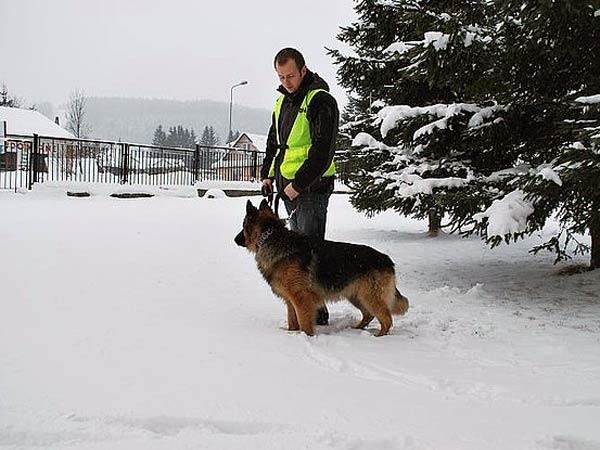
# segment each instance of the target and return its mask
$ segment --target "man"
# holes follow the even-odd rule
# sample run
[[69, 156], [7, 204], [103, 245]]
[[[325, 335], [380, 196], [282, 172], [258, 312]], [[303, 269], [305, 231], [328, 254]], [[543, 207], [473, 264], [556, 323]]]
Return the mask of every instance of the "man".
[[[333, 160], [339, 120], [339, 113], [336, 101], [330, 93], [326, 82], [306, 67], [304, 58], [298, 50], [291, 48], [284, 48], [278, 52], [274, 59], [274, 67], [281, 83], [278, 90], [281, 94], [275, 104], [267, 142], [266, 154], [261, 171], [262, 184], [268, 192], [272, 192], [272, 184], [274, 179], [288, 214], [290, 228], [319, 239], [324, 239], [329, 198], [333, 191], [335, 170]], [[329, 316], [327, 309], [324, 305], [318, 312], [317, 325], [327, 325]]]

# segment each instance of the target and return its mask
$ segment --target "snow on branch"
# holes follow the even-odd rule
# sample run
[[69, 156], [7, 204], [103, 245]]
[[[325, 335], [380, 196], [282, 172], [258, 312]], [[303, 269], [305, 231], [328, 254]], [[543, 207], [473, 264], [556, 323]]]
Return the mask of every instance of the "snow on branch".
[[559, 176], [552, 168], [548, 167], [542, 167], [537, 174], [539, 176], [546, 180], [551, 181], [558, 185], [558, 186], [562, 186], [562, 181]]
[[[377, 183], [390, 182], [386, 187], [387, 190], [394, 190], [399, 197], [408, 198], [422, 194], [431, 195], [436, 188], [458, 188], [466, 186], [469, 182], [469, 179], [455, 177], [439, 178], [423, 178], [416, 173], [432, 170], [433, 166], [429, 164], [423, 164], [419, 165], [409, 164], [400, 171], [388, 172], [375, 171], [369, 174]], [[410, 159], [407, 152], [411, 153], [406, 147], [392, 147], [378, 141], [367, 133], [361, 132], [352, 140], [352, 145], [356, 147], [364, 146], [371, 148], [382, 150], [387, 150], [396, 154], [394, 159], [391, 164], [407, 164]], [[416, 149], [412, 149], [413, 155]]]
[[451, 36], [442, 32], [432, 31], [424, 33], [424, 39], [420, 41], [402, 41], [394, 43], [387, 47], [382, 53], [397, 53], [401, 55], [416, 47], [420, 46], [427, 47], [431, 45], [437, 51], [446, 49]]
[[[398, 123], [404, 120], [417, 117], [423, 115], [429, 115], [441, 118], [417, 130], [414, 134], [413, 140], [423, 135], [432, 133], [436, 128], [441, 129], [447, 128], [447, 123], [448, 119], [459, 114], [468, 113], [479, 113], [483, 110], [488, 110], [491, 108], [482, 108], [474, 104], [458, 103], [452, 104], [438, 104], [426, 107], [413, 107], [406, 105], [398, 105], [385, 107], [378, 112], [378, 118], [382, 120], [380, 128], [381, 133], [384, 139], [389, 131], [397, 127]], [[481, 116], [481, 120], [491, 116], [494, 111], [488, 111], [485, 116]], [[475, 124], [479, 124], [478, 120]]]
[[509, 178], [513, 178], [517, 176], [526, 175], [530, 170], [530, 164], [523, 163], [511, 168], [505, 169], [498, 171], [494, 172], [488, 176], [482, 178], [482, 181], [489, 183], [501, 182], [504, 179]]
[[430, 178], [424, 179], [418, 175], [414, 174], [401, 174], [397, 182], [392, 186], [397, 188], [397, 195], [401, 197], [408, 198], [421, 194], [432, 195], [434, 188], [459, 188], [465, 186], [468, 180], [456, 177], [440, 178]]
[[424, 37], [423, 44], [425, 47], [432, 46], [438, 51], [440, 50], [444, 50], [447, 48], [451, 35], [440, 32], [434, 31], [424, 33]]
[[365, 146], [370, 148], [374, 148], [380, 150], [394, 150], [397, 148], [388, 146], [383, 143], [378, 141], [369, 134], [364, 132], [359, 132], [354, 138], [352, 142], [352, 147], [360, 147]]
[[[383, 50], [384, 53], [403, 55], [409, 51], [416, 47], [421, 47], [426, 48], [431, 46], [437, 51], [446, 50], [451, 39], [452, 35], [436, 31], [424, 32], [424, 39], [419, 41], [401, 41], [393, 43]], [[492, 42], [492, 37], [485, 34], [485, 30], [478, 26], [470, 25], [459, 30], [458, 34], [462, 36], [462, 40], [464, 47], [470, 47], [476, 40], [485, 44]]]
[[499, 105], [493, 105], [495, 106], [481, 108], [481, 110], [475, 113], [470, 119], [468, 125], [469, 128], [474, 128], [483, 125], [486, 119], [490, 119], [494, 116], [497, 111], [504, 111], [507, 109], [503, 106]]
[[485, 44], [492, 42], [492, 37], [485, 34], [487, 31], [479, 26], [469, 25], [464, 30], [465, 35], [463, 40], [464, 40], [464, 47], [470, 47], [475, 41], [479, 41]]
[[448, 118], [442, 118], [427, 125], [418, 129], [413, 136], [413, 141], [424, 135], [432, 134], [435, 129], [447, 129], [447, 124]]
[[495, 236], [503, 237], [509, 235], [525, 232], [527, 227], [527, 217], [534, 212], [533, 205], [525, 200], [523, 191], [519, 190], [515, 190], [501, 199], [494, 201], [490, 207], [483, 212], [474, 215], [473, 219], [480, 223], [487, 217], [487, 233], [488, 237]]
[[401, 41], [403, 42], [397, 42], [392, 44], [385, 49], [382, 53], [398, 53], [400, 56], [422, 43], [422, 41], [405, 41], [407, 42]]
[[386, 190], [393, 190], [398, 197], [405, 198], [410, 198], [422, 194], [431, 195], [436, 188], [447, 188], [447, 189], [464, 187], [468, 184], [468, 180], [456, 177], [438, 178], [424, 178], [412, 172], [411, 168], [408, 168], [402, 172], [388, 173], [379, 171], [371, 173], [372, 178], [378, 179], [376, 182], [392, 181], [386, 186]]
[[595, 104], [600, 103], [600, 94], [596, 94], [598, 95], [586, 96], [582, 96], [575, 99], [575, 102], [586, 104]]
[[394, 0], [378, 0], [374, 3], [381, 6], [388, 7], [397, 8], [398, 6], [396, 1]]

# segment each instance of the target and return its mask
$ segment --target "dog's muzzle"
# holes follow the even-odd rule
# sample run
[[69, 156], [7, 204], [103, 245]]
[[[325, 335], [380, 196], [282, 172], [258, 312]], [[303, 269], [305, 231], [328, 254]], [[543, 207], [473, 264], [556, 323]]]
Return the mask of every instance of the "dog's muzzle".
[[234, 239], [234, 242], [239, 246], [246, 247], [246, 243], [244, 234], [242, 229]]

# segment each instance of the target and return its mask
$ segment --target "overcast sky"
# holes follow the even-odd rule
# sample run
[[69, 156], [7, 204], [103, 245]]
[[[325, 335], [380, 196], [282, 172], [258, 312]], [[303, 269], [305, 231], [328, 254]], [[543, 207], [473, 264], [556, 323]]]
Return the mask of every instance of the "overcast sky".
[[354, 0], [252, 1], [213, 0], [209, 1], [182, 0], [0, 0], [0, 82], [6, 83], [11, 93], [24, 99], [27, 104], [49, 101], [57, 104], [64, 103], [73, 89], [83, 89], [88, 96], [113, 96], [178, 99], [184, 100], [207, 99], [229, 102], [230, 86], [242, 80], [248, 80], [248, 85], [234, 89], [234, 103], [271, 109], [278, 83], [272, 64], [274, 54], [282, 47], [294, 46], [304, 53], [309, 69], [317, 72], [330, 83], [333, 92], [341, 103], [345, 103], [345, 94], [336, 84], [333, 60], [325, 54], [324, 47], [344, 48], [335, 38], [340, 26], [350, 24], [354, 19]]

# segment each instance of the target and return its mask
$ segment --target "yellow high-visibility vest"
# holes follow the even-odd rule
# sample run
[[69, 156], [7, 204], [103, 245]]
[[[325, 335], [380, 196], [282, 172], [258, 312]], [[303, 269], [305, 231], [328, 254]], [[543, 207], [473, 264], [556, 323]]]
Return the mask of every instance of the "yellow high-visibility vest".
[[[308, 91], [300, 107], [287, 140], [286, 145], [285, 155], [280, 167], [280, 171], [283, 177], [289, 180], [293, 180], [297, 171], [308, 157], [308, 152], [312, 142], [310, 132], [310, 125], [307, 116], [308, 106], [315, 94], [321, 91], [328, 92], [323, 89], [317, 89]], [[275, 174], [275, 161], [281, 149], [281, 145], [279, 131], [279, 118], [282, 104], [285, 96], [281, 95], [275, 102], [274, 113], [277, 141], [279, 149], [271, 165], [269, 176], [274, 178]], [[326, 177], [335, 175], [335, 165], [333, 161], [322, 176]]]

